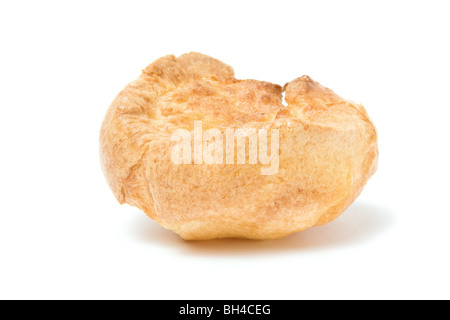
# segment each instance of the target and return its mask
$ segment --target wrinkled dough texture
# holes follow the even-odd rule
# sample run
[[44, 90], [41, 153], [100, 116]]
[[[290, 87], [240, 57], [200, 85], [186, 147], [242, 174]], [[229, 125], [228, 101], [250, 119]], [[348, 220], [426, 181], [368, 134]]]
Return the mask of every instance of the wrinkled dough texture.
[[[378, 155], [376, 131], [362, 105], [345, 100], [305, 75], [283, 86], [255, 80], [237, 80], [231, 67], [213, 58], [197, 53], [190, 53], [179, 57], [167, 56], [159, 59], [145, 69], [139, 78], [124, 89], [110, 106], [101, 129], [100, 142], [101, 161], [106, 178], [119, 202], [136, 206], [157, 222], [188, 240], [199, 240], [222, 238], [276, 239], [317, 225], [323, 225], [335, 219], [353, 202], [376, 169]], [[280, 160], [278, 173], [271, 176], [260, 175], [261, 165], [213, 165], [173, 164], [170, 159], [172, 147], [171, 135], [177, 128], [192, 130], [196, 120], [202, 120], [203, 129], [218, 128], [223, 132], [228, 128], [278, 129], [280, 134]], [[286, 106], [281, 102], [284, 90]]]

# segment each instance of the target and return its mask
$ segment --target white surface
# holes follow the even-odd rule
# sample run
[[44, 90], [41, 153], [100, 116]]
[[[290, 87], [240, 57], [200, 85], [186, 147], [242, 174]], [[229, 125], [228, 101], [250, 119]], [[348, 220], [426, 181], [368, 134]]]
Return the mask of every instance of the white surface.
[[[450, 51], [448, 37], [450, 28], [448, 1], [326, 1], [229, 1], [225, 2], [163, 1], [157, 3], [130, 1], [1, 1], [0, 8], [1, 165], [0, 252], [0, 298], [157, 298], [290, 299], [340, 298], [449, 298], [450, 236], [449, 181]], [[251, 78], [283, 84], [306, 73], [344, 97], [364, 103], [379, 132], [380, 169], [351, 208], [336, 222], [276, 241], [255, 242], [227, 240], [188, 244], [147, 218], [137, 209], [119, 205], [105, 183], [98, 161], [98, 133], [106, 109], [117, 93], [155, 59], [167, 54], [181, 54], [190, 51], [206, 53], [233, 66], [238, 78]]]

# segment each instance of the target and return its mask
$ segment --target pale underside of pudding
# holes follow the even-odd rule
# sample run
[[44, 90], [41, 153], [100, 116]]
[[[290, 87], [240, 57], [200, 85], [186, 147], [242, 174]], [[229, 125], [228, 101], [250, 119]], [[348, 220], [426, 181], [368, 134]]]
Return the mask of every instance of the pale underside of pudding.
[[[196, 52], [177, 57], [167, 56], [157, 60], [145, 69], [137, 80], [129, 84], [117, 97], [109, 108], [101, 130], [100, 143], [101, 162], [108, 182], [119, 202], [136, 206], [161, 225], [177, 233], [186, 240], [202, 240], [219, 238], [275, 239], [318, 225], [323, 225], [335, 219], [353, 202], [376, 169], [378, 153], [376, 131], [362, 105], [345, 100], [305, 75], [283, 86], [255, 80], [237, 80], [231, 67], [211, 57]], [[275, 175], [261, 175], [261, 169], [267, 166], [260, 163], [254, 164], [174, 164], [170, 157], [174, 146], [171, 136], [178, 129], [193, 130], [195, 121], [201, 121], [204, 130], [215, 128], [222, 131], [231, 128], [277, 129], [279, 133], [279, 169]], [[285, 91], [285, 106], [282, 96]]]

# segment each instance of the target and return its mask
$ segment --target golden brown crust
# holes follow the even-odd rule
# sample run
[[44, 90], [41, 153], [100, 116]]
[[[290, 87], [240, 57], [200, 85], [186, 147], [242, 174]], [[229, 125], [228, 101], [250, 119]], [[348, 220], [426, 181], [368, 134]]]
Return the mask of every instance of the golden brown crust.
[[[378, 152], [376, 131], [362, 106], [345, 100], [305, 75], [283, 86], [254, 80], [237, 80], [231, 67], [213, 58], [197, 53], [190, 53], [179, 57], [167, 56], [159, 59], [145, 69], [140, 77], [125, 88], [113, 102], [106, 115], [100, 135], [101, 161], [108, 182], [119, 202], [137, 206], [165, 227], [175, 231], [185, 239], [207, 239], [229, 237], [260, 239], [278, 238], [320, 224], [325, 224], [339, 216], [357, 197], [368, 179], [375, 172]], [[280, 157], [279, 172], [271, 176], [260, 175], [261, 165], [174, 165], [170, 159], [172, 144], [170, 137], [175, 130], [182, 128], [192, 130], [195, 120], [201, 120], [204, 128], [255, 128], [280, 129]], [[287, 106], [283, 106], [281, 98], [284, 90]]]

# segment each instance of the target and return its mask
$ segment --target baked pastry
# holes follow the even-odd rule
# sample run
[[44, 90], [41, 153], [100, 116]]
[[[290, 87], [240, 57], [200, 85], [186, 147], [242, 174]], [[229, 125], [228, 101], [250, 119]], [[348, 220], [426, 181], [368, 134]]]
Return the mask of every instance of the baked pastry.
[[[108, 183], [119, 202], [136, 206], [161, 225], [177, 233], [186, 240], [200, 240], [221, 238], [275, 239], [318, 225], [326, 224], [336, 218], [353, 202], [377, 167], [377, 133], [363, 106], [343, 99], [307, 76], [300, 77], [282, 87], [271, 83], [253, 80], [237, 80], [231, 67], [211, 57], [198, 53], [188, 53], [177, 58], [170, 55], [157, 60], [145, 68], [137, 80], [129, 84], [116, 98], [108, 110], [100, 134], [101, 163]], [[258, 133], [260, 151], [265, 138], [268, 148], [266, 157], [252, 145], [249, 133]], [[194, 142], [183, 145], [188, 149], [180, 149], [180, 139], [174, 137], [175, 132], [192, 134]], [[220, 153], [217, 134], [222, 132], [224, 141], [231, 129], [235, 133], [222, 147], [224, 161], [220, 163]], [[205, 137], [195, 140], [195, 132], [200, 126], [203, 133], [213, 133], [214, 139]], [[202, 162], [201, 155], [208, 155], [207, 149], [215, 159]], [[177, 163], [173, 158], [179, 150], [182, 156]], [[243, 137], [243, 145], [236, 142]], [[203, 151], [195, 150], [197, 144]], [[278, 142], [278, 150], [273, 148]], [[285, 104], [282, 96], [285, 91]]]

